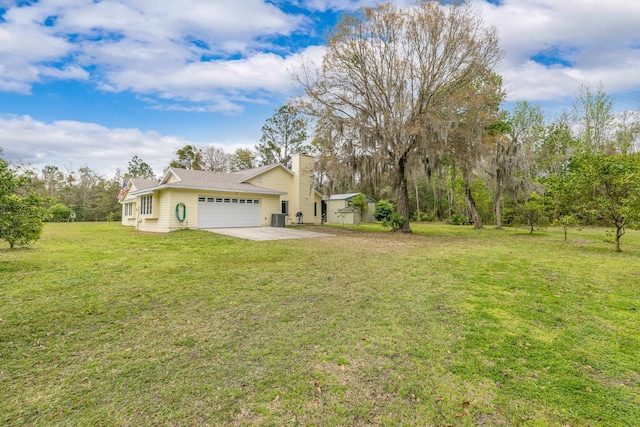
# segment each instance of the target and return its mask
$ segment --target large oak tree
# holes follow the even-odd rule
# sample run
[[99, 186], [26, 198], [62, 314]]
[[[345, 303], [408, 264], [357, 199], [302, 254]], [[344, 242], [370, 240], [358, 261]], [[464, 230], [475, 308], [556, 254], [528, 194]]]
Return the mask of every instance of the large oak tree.
[[295, 73], [296, 80], [304, 87], [306, 95], [300, 104], [308, 114], [316, 117], [322, 128], [322, 148], [344, 156], [354, 175], [364, 176], [387, 169], [395, 178], [399, 214], [406, 219], [401, 230], [409, 233], [409, 201], [407, 180], [410, 168], [442, 149], [450, 130], [454, 128], [459, 117], [455, 103], [466, 98], [461, 94], [469, 89], [473, 82], [493, 69], [502, 56], [495, 28], [487, 28], [469, 3], [445, 5], [439, 2], [426, 1], [409, 8], [398, 8], [391, 4], [380, 5], [376, 8], [365, 8], [358, 14], [347, 16], [335, 27], [330, 37], [321, 68], [306, 62]]

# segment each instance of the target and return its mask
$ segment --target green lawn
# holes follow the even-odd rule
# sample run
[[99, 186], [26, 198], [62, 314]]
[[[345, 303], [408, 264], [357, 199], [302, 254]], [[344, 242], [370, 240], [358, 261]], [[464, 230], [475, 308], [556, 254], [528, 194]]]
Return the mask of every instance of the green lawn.
[[7, 245], [0, 246], [0, 425], [130, 426], [255, 425], [444, 425], [625, 426], [640, 425], [640, 233], [629, 230], [622, 240], [623, 253], [614, 253], [613, 238], [606, 229], [571, 230], [567, 244], [559, 228], [531, 234], [524, 230], [463, 227], [413, 224], [414, 236], [383, 232], [377, 227], [311, 227], [337, 234], [334, 238], [263, 242], [250, 242], [199, 231], [181, 231], [163, 235], [143, 234], [112, 223], [47, 224], [41, 239], [29, 249], [9, 250]]

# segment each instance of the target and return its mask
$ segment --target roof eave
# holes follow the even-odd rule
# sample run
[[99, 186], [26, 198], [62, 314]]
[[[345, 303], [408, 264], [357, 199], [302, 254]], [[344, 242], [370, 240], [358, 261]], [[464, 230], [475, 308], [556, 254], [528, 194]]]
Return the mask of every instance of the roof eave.
[[212, 187], [195, 186], [185, 185], [178, 185], [167, 184], [154, 188], [154, 190], [167, 189], [184, 189], [206, 191], [217, 191], [231, 193], [246, 193], [261, 194], [282, 195], [286, 195], [289, 193], [276, 190], [269, 189], [257, 187], [254, 189], [235, 189]]
[[279, 163], [276, 163], [267, 168], [257, 171], [251, 174], [246, 176], [240, 181], [238, 182], [242, 183], [247, 181], [257, 176], [261, 175], [278, 167], [281, 167], [286, 171], [293, 176], [294, 174], [292, 171], [285, 166]]

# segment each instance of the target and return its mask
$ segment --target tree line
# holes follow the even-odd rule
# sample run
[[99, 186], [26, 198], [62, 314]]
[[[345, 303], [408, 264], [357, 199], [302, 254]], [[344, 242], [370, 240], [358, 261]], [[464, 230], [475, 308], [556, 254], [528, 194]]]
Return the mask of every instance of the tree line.
[[[443, 221], [482, 228], [484, 224], [536, 227], [554, 223], [566, 227], [578, 224], [614, 226], [617, 251], [625, 228], [640, 223], [640, 112], [632, 111], [616, 112], [613, 98], [602, 87], [580, 86], [571, 109], [555, 116], [522, 99], [508, 111], [504, 109], [505, 94], [502, 79], [495, 70], [503, 55], [495, 28], [485, 26], [470, 4], [445, 4], [429, 1], [405, 9], [387, 3], [343, 17], [328, 36], [326, 52], [321, 65], [301, 62], [292, 75], [304, 93], [280, 108], [263, 124], [261, 141], [252, 148], [240, 148], [231, 154], [212, 146], [187, 145], [176, 149], [174, 158], [167, 166], [227, 173], [273, 163], [289, 166], [292, 153], [302, 152], [316, 155], [317, 186], [326, 194], [356, 192], [392, 202], [398, 230], [410, 232], [410, 220]], [[65, 220], [72, 211], [78, 220], [120, 220], [120, 211], [116, 197], [122, 181], [130, 177], [156, 178], [154, 171], [139, 156], [133, 156], [125, 173], [107, 180], [87, 167], [67, 173], [52, 164], [37, 172], [21, 164], [11, 170], [19, 178], [21, 195], [37, 194], [45, 200], [49, 219]]]
[[315, 148], [308, 140], [308, 118], [296, 109], [289, 105], [283, 105], [269, 118], [265, 122], [261, 129], [262, 135], [259, 143], [252, 148], [238, 148], [232, 153], [228, 153], [222, 149], [212, 146], [185, 145], [175, 152], [176, 158], [169, 163], [170, 167], [218, 172], [234, 172], [272, 164], [280, 163], [287, 167], [291, 166], [291, 155], [297, 153], [315, 153]]

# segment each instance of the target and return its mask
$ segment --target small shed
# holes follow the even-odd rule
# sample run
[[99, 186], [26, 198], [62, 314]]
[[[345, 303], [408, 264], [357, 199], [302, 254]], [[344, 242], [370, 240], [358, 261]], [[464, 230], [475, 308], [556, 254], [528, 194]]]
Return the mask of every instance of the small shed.
[[367, 206], [366, 210], [361, 210], [350, 205], [353, 198], [364, 193], [349, 193], [347, 194], [335, 194], [330, 196], [326, 201], [326, 222], [340, 224], [358, 224], [364, 222], [376, 222], [373, 216], [376, 200], [365, 195]]

